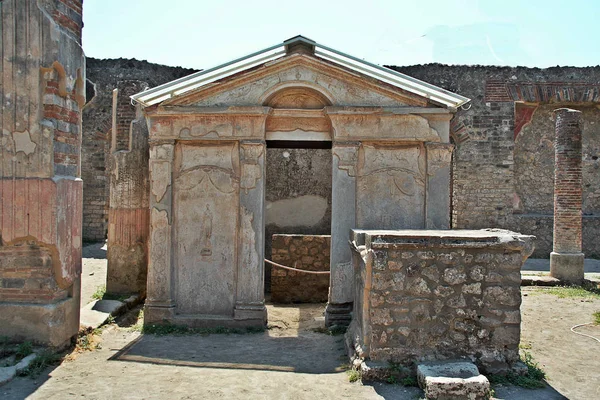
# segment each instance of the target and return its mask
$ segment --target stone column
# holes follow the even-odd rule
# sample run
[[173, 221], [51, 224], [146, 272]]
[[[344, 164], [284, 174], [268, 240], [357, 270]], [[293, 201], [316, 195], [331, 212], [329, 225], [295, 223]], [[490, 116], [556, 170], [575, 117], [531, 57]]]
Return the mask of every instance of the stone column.
[[351, 250], [348, 244], [350, 230], [356, 228], [356, 178], [358, 163], [358, 152], [361, 145], [357, 142], [334, 142], [332, 150], [332, 207], [330, 277], [329, 300], [326, 310], [326, 325], [330, 326], [338, 324], [345, 325], [350, 324], [353, 298], [353, 287], [352, 282], [354, 274], [351, 258]]
[[17, 340], [26, 340], [57, 347], [67, 346], [79, 329], [81, 250], [82, 182], [80, 178], [81, 110], [85, 102], [85, 60], [81, 46], [82, 1], [37, 0], [5, 0], [0, 2], [0, 25], [2, 29], [2, 97], [0, 163], [0, 335]]
[[580, 111], [563, 108], [555, 111], [556, 124], [555, 137], [555, 169], [554, 192], [554, 226], [553, 249], [550, 256], [550, 270], [551, 276], [570, 283], [581, 283], [584, 278], [584, 255], [582, 251], [582, 124]]
[[426, 212], [425, 225], [426, 229], [450, 229], [450, 173], [452, 153], [454, 145], [446, 143], [426, 142], [425, 144], [427, 157], [426, 207]]
[[113, 110], [112, 147], [110, 157], [110, 199], [107, 262], [108, 261], [106, 290], [110, 293], [122, 294], [131, 293], [143, 293], [146, 289], [147, 261], [147, 243], [149, 232], [149, 183], [148, 160], [149, 154], [147, 125], [140, 107], [137, 108], [131, 104], [129, 96], [142, 91], [147, 87], [147, 83], [138, 81], [121, 81], [114, 93]]
[[241, 141], [240, 146], [241, 176], [240, 181], [240, 207], [238, 245], [238, 264], [236, 298], [236, 303], [234, 313], [234, 319], [245, 322], [249, 325], [266, 324], [266, 309], [264, 303], [264, 230], [265, 176], [264, 171], [265, 165], [266, 147], [264, 141]]
[[150, 144], [150, 221], [149, 254], [147, 285], [147, 295], [144, 314], [144, 324], [160, 323], [164, 320], [172, 320], [174, 316], [174, 306], [172, 290], [172, 264], [171, 260], [172, 242], [171, 238], [172, 230], [172, 173], [171, 168], [174, 156], [174, 141], [161, 141]]

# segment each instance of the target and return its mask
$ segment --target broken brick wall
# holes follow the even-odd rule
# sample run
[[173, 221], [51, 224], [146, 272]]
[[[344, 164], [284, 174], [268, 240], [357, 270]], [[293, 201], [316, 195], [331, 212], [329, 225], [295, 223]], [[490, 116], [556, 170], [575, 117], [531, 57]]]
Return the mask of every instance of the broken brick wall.
[[[90, 242], [106, 240], [108, 228], [109, 198], [109, 158], [112, 136], [112, 93], [120, 81], [130, 81], [135, 80], [146, 83], [150, 88], [190, 74], [196, 70], [184, 68], [164, 66], [131, 59], [116, 59], [102, 60], [87, 57], [87, 78], [86, 87], [88, 102], [83, 110], [82, 174], [83, 184], [83, 240]], [[135, 109], [126, 97], [121, 97], [121, 112], [116, 121], [118, 129], [117, 150], [126, 150], [129, 145], [129, 125], [135, 117]]]
[[537, 236], [534, 257], [547, 258], [552, 250], [553, 222], [554, 123], [551, 112], [564, 106], [582, 111], [584, 124], [583, 139], [583, 251], [587, 257], [600, 257], [600, 243], [596, 239], [600, 233], [600, 205], [598, 200], [600, 182], [600, 67], [575, 68], [571, 67], [538, 68], [479, 66], [451, 66], [435, 64], [391, 68], [470, 98], [472, 102], [458, 110], [451, 126], [455, 148], [453, 170], [452, 228], [476, 228], [499, 227]]

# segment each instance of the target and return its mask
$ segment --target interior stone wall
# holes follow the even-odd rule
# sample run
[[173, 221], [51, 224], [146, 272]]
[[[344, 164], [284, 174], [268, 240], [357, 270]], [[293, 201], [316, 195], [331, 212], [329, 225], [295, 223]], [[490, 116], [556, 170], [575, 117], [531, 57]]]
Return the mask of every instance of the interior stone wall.
[[[274, 234], [328, 235], [331, 233], [332, 159], [331, 149], [273, 148], [267, 147], [266, 163], [265, 257], [275, 261], [272, 257], [272, 238]], [[270, 264], [265, 264], [265, 287], [268, 292], [271, 287], [271, 268]]]
[[[277, 234], [272, 236], [272, 260], [280, 264], [298, 269], [310, 271], [330, 271], [330, 255], [331, 235], [287, 235]], [[279, 303], [314, 303], [327, 302], [330, 279], [329, 274], [310, 274], [273, 267], [271, 282], [271, 301]]]

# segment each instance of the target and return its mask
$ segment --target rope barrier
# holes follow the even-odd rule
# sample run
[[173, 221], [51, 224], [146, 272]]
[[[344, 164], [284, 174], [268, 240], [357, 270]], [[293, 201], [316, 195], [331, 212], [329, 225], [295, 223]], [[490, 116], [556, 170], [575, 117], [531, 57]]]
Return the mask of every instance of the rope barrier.
[[311, 271], [303, 270], [286, 266], [279, 264], [267, 259], [264, 259], [264, 261], [272, 265], [280, 268], [298, 272], [306, 273], [311, 274], [330, 274], [330, 272], [328, 271]]
[[585, 323], [583, 324], [579, 324], [574, 326], [570, 329], [573, 333], [586, 337], [590, 338], [599, 342], [600, 342], [600, 339], [597, 338], [591, 335], [590, 335], [575, 331], [575, 329], [579, 328], [579, 327], [592, 325], [595, 323]]

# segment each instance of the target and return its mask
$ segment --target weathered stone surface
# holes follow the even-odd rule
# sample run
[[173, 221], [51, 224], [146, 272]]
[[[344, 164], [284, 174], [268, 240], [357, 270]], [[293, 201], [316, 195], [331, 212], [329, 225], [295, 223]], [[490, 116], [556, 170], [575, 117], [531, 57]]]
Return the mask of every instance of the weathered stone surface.
[[[358, 357], [383, 362], [393, 361], [408, 366], [413, 362], [467, 358], [478, 363], [488, 372], [507, 371], [518, 358], [518, 347], [520, 336], [520, 283], [511, 278], [513, 268], [518, 270], [533, 248], [533, 237], [500, 230], [462, 231], [381, 231], [353, 230], [353, 260], [356, 278], [353, 317], [347, 336]], [[485, 278], [493, 273], [498, 277], [491, 283]], [[397, 284], [386, 285], [396, 279], [402, 280]], [[413, 259], [420, 259], [420, 263], [412, 263]]]
[[582, 120], [580, 111], [563, 108], [555, 111], [556, 119], [555, 141], [554, 208], [554, 222], [553, 251], [550, 255], [550, 276], [575, 284], [582, 284], [584, 277], [584, 255], [581, 251], [582, 247], [582, 142]]
[[66, 4], [57, 0], [40, 2], [33, 0], [11, 0], [1, 2], [2, 48], [4, 56], [2, 63], [2, 122], [0, 154], [0, 323], [0, 335], [29, 340], [57, 347], [65, 346], [77, 332], [79, 312], [79, 284], [81, 268], [81, 212], [82, 184], [80, 174], [81, 110], [85, 102], [85, 62], [81, 45], [81, 0], [75, 0]]
[[120, 83], [113, 93], [113, 133], [110, 160], [110, 203], [107, 250], [107, 281], [106, 288], [108, 293], [146, 293], [147, 262], [147, 242], [149, 234], [149, 159], [148, 130], [140, 108], [137, 109], [138, 118], [127, 124], [123, 124], [123, 114], [135, 113], [136, 108], [130, 104], [129, 96], [148, 87], [145, 83], [137, 81], [118, 82]]
[[485, 376], [480, 374], [476, 365], [472, 363], [463, 361], [456, 362], [420, 364], [417, 367], [417, 378], [419, 385], [424, 391], [427, 399], [455, 399], [486, 400], [490, 398], [490, 384], [488, 380]]

